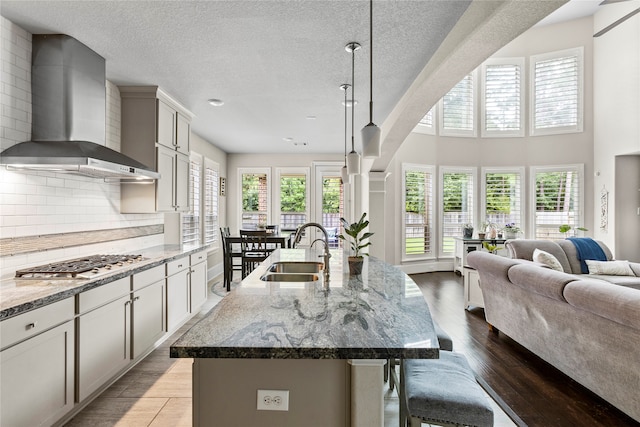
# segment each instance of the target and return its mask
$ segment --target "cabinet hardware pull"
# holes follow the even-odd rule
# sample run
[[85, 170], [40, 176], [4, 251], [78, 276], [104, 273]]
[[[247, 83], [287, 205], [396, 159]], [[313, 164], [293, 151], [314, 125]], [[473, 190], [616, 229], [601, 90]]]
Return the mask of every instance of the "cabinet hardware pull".
[[38, 322], [36, 321], [31, 323], [30, 323], [25, 326], [25, 329], [28, 330], [35, 328]]

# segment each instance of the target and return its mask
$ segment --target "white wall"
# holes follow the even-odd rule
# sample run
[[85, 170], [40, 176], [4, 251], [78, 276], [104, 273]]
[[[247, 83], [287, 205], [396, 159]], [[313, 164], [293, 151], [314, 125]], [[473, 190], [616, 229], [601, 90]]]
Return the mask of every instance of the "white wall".
[[[447, 137], [411, 133], [396, 153], [388, 171], [392, 173], [388, 180], [386, 223], [387, 230], [393, 230], [386, 242], [387, 263], [401, 264], [402, 248], [401, 223], [402, 217], [400, 209], [402, 205], [401, 180], [402, 162], [441, 166], [470, 166], [478, 168], [478, 176], [482, 167], [501, 166], [523, 166], [577, 164], [585, 164], [585, 227], [593, 231], [594, 226], [593, 203], [593, 82], [592, 63], [593, 59], [592, 38], [593, 25], [591, 16], [570, 22], [531, 29], [497, 52], [493, 57], [524, 57], [528, 89], [528, 77], [529, 57], [536, 54], [561, 50], [580, 46], [584, 46], [584, 132], [560, 135], [514, 138], [469, 138]], [[423, 263], [424, 272], [433, 268]], [[528, 106], [529, 94], [527, 89], [525, 105]], [[526, 129], [528, 129], [528, 113], [526, 119]], [[526, 190], [530, 185], [527, 177]]]
[[[616, 171], [616, 156], [630, 154], [640, 155], [640, 15], [636, 15], [594, 40], [594, 103], [595, 119], [594, 140], [594, 168], [597, 175], [594, 179], [593, 194], [594, 199], [599, 201], [602, 189], [609, 192], [608, 208], [609, 207], [607, 230], [600, 229], [600, 206], [599, 202], [593, 206], [596, 225], [594, 229], [594, 237], [605, 242], [612, 250], [627, 254], [635, 253], [635, 261], [640, 261], [636, 246], [618, 247], [616, 237], [631, 233], [637, 243], [640, 239], [640, 216], [636, 213], [640, 205], [620, 213], [615, 210], [621, 206], [626, 206], [625, 200], [618, 200], [619, 197], [638, 199], [638, 194], [619, 195], [614, 191], [616, 187], [615, 175], [636, 181], [635, 188], [640, 191], [639, 175], [637, 170]], [[638, 6], [638, 2], [622, 2], [601, 7], [594, 18], [594, 31], [601, 29]], [[616, 227], [616, 220], [624, 215], [625, 227]], [[621, 163], [633, 168], [634, 162]]]

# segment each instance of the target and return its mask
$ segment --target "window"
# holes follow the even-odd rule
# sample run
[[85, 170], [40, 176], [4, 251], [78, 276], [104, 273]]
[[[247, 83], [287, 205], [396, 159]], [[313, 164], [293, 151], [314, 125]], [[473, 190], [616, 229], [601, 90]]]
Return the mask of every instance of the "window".
[[474, 205], [475, 169], [467, 168], [455, 168], [443, 167], [441, 170], [441, 198], [442, 204], [441, 255], [453, 255], [455, 248], [455, 242], [454, 237], [461, 237], [463, 234], [463, 228], [465, 224], [474, 224]]
[[250, 229], [255, 228], [258, 224], [265, 225], [269, 224], [270, 192], [270, 168], [258, 169], [248, 169], [238, 168], [240, 179], [241, 191], [239, 192], [242, 196], [241, 201], [241, 219], [239, 223], [241, 224], [241, 229]]
[[559, 230], [559, 225], [568, 224], [573, 228], [583, 226], [583, 214], [583, 165], [571, 165], [555, 167], [532, 167], [533, 182], [535, 186], [532, 192], [535, 208], [534, 217], [535, 239], [561, 239], [565, 237]]
[[530, 108], [531, 122], [530, 135], [543, 135], [574, 132], [582, 132], [583, 122], [583, 47], [535, 56], [531, 56], [531, 104]]
[[[342, 247], [344, 242], [338, 239], [337, 235], [342, 233], [340, 218], [343, 217], [348, 218], [347, 210], [349, 202], [347, 196], [349, 185], [343, 185], [341, 178], [341, 173], [342, 163], [325, 162], [314, 162], [315, 175], [314, 198], [314, 215], [312, 220], [321, 223], [328, 232], [330, 248], [335, 248]], [[308, 229], [313, 233], [314, 239], [322, 236], [314, 229]]]
[[524, 136], [523, 114], [524, 109], [523, 82], [522, 71], [524, 67], [524, 58], [499, 58], [489, 60], [483, 64], [482, 69], [483, 82], [482, 101], [483, 110], [481, 115], [482, 123], [482, 137], [511, 137]]
[[202, 157], [195, 153], [191, 153], [190, 158], [189, 189], [189, 211], [182, 214], [182, 229], [183, 233], [182, 240], [183, 244], [199, 244], [200, 240], [200, 221], [201, 215], [200, 211], [201, 207], [200, 201], [201, 189], [201, 171]]
[[436, 106], [435, 104], [419, 122], [413, 130], [413, 132], [421, 133], [426, 134], [435, 135], [435, 114]]
[[204, 197], [204, 244], [210, 245], [214, 248], [219, 248], [219, 165], [206, 157], [204, 160], [204, 184], [205, 188]]
[[484, 168], [482, 172], [483, 177], [482, 180], [483, 184], [481, 202], [482, 204], [483, 220], [489, 223], [496, 224], [499, 228], [503, 228], [507, 224], [513, 223], [521, 229], [524, 229], [524, 216], [522, 210], [522, 201], [524, 174], [524, 168], [513, 169], [501, 168]]
[[307, 168], [283, 168], [277, 170], [277, 175], [279, 183], [276, 199], [279, 201], [277, 218], [278, 218], [281, 230], [292, 230], [309, 221], [309, 187], [308, 178], [309, 172]]
[[403, 212], [402, 235], [404, 236], [403, 257], [410, 258], [434, 256], [434, 245], [433, 194], [434, 170], [433, 166], [410, 165], [403, 165]]
[[474, 137], [477, 135], [476, 128], [476, 77], [477, 73], [475, 71], [466, 76], [443, 97], [440, 101], [440, 134], [444, 136], [455, 136]]

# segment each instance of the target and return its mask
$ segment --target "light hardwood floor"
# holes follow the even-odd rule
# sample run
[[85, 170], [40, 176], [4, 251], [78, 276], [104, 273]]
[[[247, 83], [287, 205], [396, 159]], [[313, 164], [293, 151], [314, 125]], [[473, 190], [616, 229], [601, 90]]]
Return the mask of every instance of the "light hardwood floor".
[[[222, 299], [213, 292], [200, 313], [188, 322], [148, 356], [116, 382], [66, 424], [67, 427], [109, 427], [113, 426], [150, 427], [192, 427], [191, 374], [192, 359], [173, 359], [169, 357], [169, 346]], [[396, 392], [386, 392], [385, 399], [385, 427], [398, 427], [398, 398]], [[503, 411], [487, 396], [494, 406], [495, 427], [511, 427], [515, 425]]]

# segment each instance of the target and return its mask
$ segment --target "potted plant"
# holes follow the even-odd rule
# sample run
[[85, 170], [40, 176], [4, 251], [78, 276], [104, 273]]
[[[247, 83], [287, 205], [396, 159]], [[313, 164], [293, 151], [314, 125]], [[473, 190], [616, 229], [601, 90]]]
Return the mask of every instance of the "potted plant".
[[472, 224], [465, 224], [463, 227], [463, 237], [466, 238], [472, 238], [473, 234], [474, 228]]
[[517, 238], [517, 236], [521, 231], [521, 229], [513, 223], [507, 223], [503, 229], [504, 237], [507, 239], [513, 239]]
[[578, 230], [583, 231], [587, 231], [589, 230], [583, 227], [573, 227], [567, 224], [563, 224], [559, 226], [559, 231], [565, 235], [565, 238], [569, 237], [568, 236], [569, 231], [573, 229], [574, 230], [573, 235], [574, 236], [576, 235], [576, 231]]
[[344, 229], [344, 233], [350, 238], [348, 239], [342, 234], [337, 235], [338, 238], [349, 242], [353, 255], [348, 257], [350, 274], [356, 275], [361, 274], [364, 256], [368, 256], [370, 254], [361, 252], [363, 249], [371, 245], [371, 242], [364, 242], [375, 233], [363, 232], [365, 228], [369, 225], [369, 221], [366, 218], [366, 211], [358, 221], [350, 224], [346, 219], [341, 217], [340, 220]]

